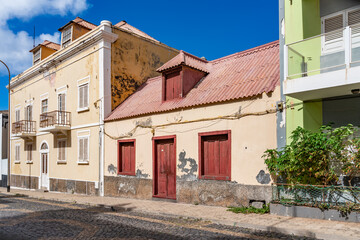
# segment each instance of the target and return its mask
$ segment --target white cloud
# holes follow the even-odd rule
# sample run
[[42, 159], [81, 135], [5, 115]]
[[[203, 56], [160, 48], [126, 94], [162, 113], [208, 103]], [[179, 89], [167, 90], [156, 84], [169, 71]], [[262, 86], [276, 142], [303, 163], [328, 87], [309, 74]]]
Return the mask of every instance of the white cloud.
[[[32, 65], [32, 55], [28, 52], [33, 46], [33, 38], [27, 32], [23, 31], [15, 32], [7, 27], [7, 20], [16, 18], [23, 20], [28, 20], [36, 16], [48, 14], [64, 16], [68, 14], [75, 15], [87, 9], [89, 5], [86, 0], [6, 0], [0, 0], [0, 37], [1, 41], [0, 48], [0, 59], [8, 64], [13, 75], [14, 74], [18, 74]], [[41, 42], [47, 40], [59, 43], [60, 39], [59, 31], [52, 34], [43, 33], [36, 37], [36, 44]], [[8, 73], [0, 65], [0, 74], [2, 75]], [[58, 28], [60, 26], [54, 26], [54, 28]]]

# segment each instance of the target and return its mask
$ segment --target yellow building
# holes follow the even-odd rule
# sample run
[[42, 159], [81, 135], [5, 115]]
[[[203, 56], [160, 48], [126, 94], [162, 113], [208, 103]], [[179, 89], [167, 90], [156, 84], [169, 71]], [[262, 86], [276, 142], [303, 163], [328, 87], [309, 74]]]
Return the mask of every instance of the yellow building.
[[76, 18], [60, 28], [61, 34], [61, 45], [47, 41], [43, 42], [30, 51], [33, 55], [33, 66], [18, 75], [11, 80], [11, 107], [10, 111], [11, 133], [11, 185], [15, 187], [85, 194], [103, 195], [104, 169], [104, 120], [110, 112], [140, 86], [147, 78], [159, 75], [155, 70], [178, 53], [178, 51], [163, 44], [123, 21], [113, 25], [108, 21], [103, 21], [97, 26], [80, 18]]
[[114, 110], [105, 121], [105, 196], [113, 196], [148, 199], [163, 198], [175, 200], [179, 202], [229, 206], [247, 205], [253, 202], [269, 202], [271, 198], [271, 180], [262, 156], [267, 149], [276, 148], [276, 124], [277, 102], [280, 98], [279, 53], [279, 43], [277, 41], [259, 47], [211, 61], [200, 58], [182, 51], [175, 57], [158, 69], [162, 76], [149, 79], [146, 83]]

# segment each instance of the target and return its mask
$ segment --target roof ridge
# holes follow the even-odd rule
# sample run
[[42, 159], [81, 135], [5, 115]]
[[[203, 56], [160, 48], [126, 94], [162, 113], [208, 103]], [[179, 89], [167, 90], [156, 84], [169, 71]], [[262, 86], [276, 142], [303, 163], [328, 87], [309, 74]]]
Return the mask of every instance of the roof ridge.
[[187, 52], [182, 50], [179, 51], [182, 52], [184, 54], [194, 58], [205, 63], [208, 63], [209, 61], [205, 59], [203, 59]]
[[239, 56], [243, 56], [251, 54], [257, 51], [265, 50], [271, 47], [275, 47], [279, 45], [279, 40], [275, 40], [277, 41], [270, 42], [256, 47], [239, 52], [229, 55], [223, 57], [210, 61], [210, 63], [217, 63], [223, 60], [225, 60], [234, 57]]

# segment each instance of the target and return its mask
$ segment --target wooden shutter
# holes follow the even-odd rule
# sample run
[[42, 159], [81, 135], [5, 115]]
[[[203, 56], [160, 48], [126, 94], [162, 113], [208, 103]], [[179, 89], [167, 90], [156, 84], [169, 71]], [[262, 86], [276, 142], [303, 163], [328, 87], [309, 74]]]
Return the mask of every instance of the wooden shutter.
[[84, 107], [83, 104], [84, 100], [83, 87], [84, 86], [80, 86], [79, 89], [79, 107], [80, 109]]
[[58, 110], [61, 111], [65, 111], [65, 94], [63, 93], [61, 94], [59, 94], [58, 97]]
[[15, 120], [16, 122], [20, 121], [20, 110], [18, 109], [16, 110], [15, 111]]
[[135, 145], [134, 141], [130, 141], [132, 142], [120, 142], [119, 145], [119, 163], [118, 165], [119, 169], [119, 173], [124, 174], [130, 175], [134, 175], [135, 173]]
[[84, 107], [88, 107], [88, 101], [89, 95], [88, 97], [88, 92], [89, 88], [88, 90], [89, 87], [87, 83], [85, 86], [84, 84], [84, 104], [83, 102]]
[[348, 12], [348, 25], [352, 25], [360, 23], [360, 9], [355, 10], [350, 12]]
[[89, 139], [88, 138], [84, 138], [84, 161], [88, 161], [89, 159], [89, 152], [88, 143]]
[[327, 53], [334, 52], [343, 51], [344, 46], [343, 37], [343, 33], [342, 29], [345, 25], [344, 18], [344, 14], [340, 14], [335, 16], [326, 18], [322, 21], [323, 26], [322, 27], [325, 34], [322, 39], [322, 46], [323, 44], [322, 51], [323, 53]]
[[66, 160], [65, 156], [65, 152], [66, 142], [65, 140], [62, 140], [58, 141], [58, 160]]
[[20, 146], [19, 145], [15, 145], [15, 159], [16, 161], [20, 161]]
[[215, 135], [205, 136], [201, 137], [201, 174], [204, 178], [211, 179], [226, 180], [230, 180], [230, 169], [231, 165], [230, 158], [230, 142], [228, 134], [221, 134], [219, 135]]
[[181, 82], [180, 71], [175, 71], [177, 72], [170, 73], [166, 75], [165, 80], [165, 86], [166, 84], [165, 93], [166, 99], [164, 100], [169, 100], [179, 98], [181, 98]]
[[79, 161], [83, 161], [84, 159], [84, 138], [80, 138], [79, 141]]

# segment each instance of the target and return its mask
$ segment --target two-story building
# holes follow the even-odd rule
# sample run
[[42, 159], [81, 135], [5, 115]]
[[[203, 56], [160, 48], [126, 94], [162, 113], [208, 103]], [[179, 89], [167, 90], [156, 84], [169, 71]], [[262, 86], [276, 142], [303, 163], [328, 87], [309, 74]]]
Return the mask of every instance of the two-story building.
[[[322, 125], [332, 124], [336, 127], [352, 124], [356, 126], [360, 126], [360, 63], [360, 2], [356, 0], [280, 0], [280, 28], [282, 87], [286, 106], [286, 131], [287, 139], [296, 127], [300, 126], [310, 130], [316, 130]], [[280, 123], [279, 127], [284, 124]]]
[[271, 201], [271, 179], [262, 158], [265, 150], [276, 147], [276, 136], [277, 102], [280, 97], [279, 56], [279, 45], [278, 41], [210, 61], [192, 55], [183, 51], [158, 69], [162, 76], [149, 79], [132, 95], [117, 107], [105, 121], [105, 195], [145, 199], [162, 198], [188, 203], [229, 206], [246, 205], [255, 202], [265, 203]]
[[33, 54], [33, 66], [23, 72], [12, 79], [10, 84], [11, 98], [10, 120], [11, 124], [11, 185], [15, 187], [74, 193], [91, 194], [103, 194], [104, 168], [104, 120], [116, 106], [125, 99], [141, 85], [147, 78], [159, 75], [155, 70], [178, 53], [178, 51], [163, 44], [136, 28], [123, 21], [113, 25], [108, 21], [102, 21], [100, 25], [93, 24], [80, 18], [76, 18], [59, 29], [61, 33], [61, 44], [45, 41], [29, 51]]

